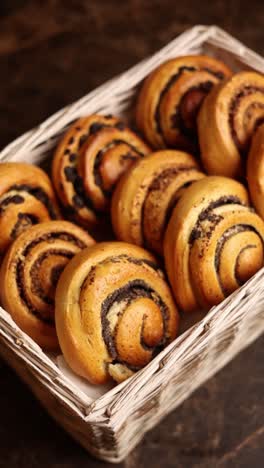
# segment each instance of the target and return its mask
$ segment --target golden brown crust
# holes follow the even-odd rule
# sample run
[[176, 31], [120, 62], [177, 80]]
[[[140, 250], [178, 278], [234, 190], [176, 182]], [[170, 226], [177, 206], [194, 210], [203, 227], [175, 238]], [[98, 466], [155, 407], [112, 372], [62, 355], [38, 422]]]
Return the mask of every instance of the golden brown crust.
[[59, 218], [60, 216], [54, 192], [50, 181], [47, 175], [39, 168], [30, 164], [18, 163], [0, 163], [0, 230], [1, 234], [0, 241], [0, 257], [4, 254], [9, 245], [24, 231], [33, 225], [41, 222]]
[[164, 63], [152, 72], [143, 84], [138, 99], [136, 110], [136, 118], [137, 124], [147, 140], [153, 147], [158, 149], [166, 147], [179, 148], [191, 151], [197, 150], [197, 140], [196, 117], [199, 109], [204, 98], [212, 87], [224, 78], [230, 76], [231, 72], [225, 64], [213, 58], [200, 55], [202, 56], [185, 56], [170, 60]]
[[149, 253], [137, 246], [119, 242], [99, 243], [81, 252], [68, 264], [59, 281], [56, 293], [56, 325], [59, 341], [66, 361], [75, 372], [93, 383], [101, 384], [112, 378], [119, 382], [125, 379], [147, 364], [155, 354], [175, 338], [178, 328], [179, 317], [171, 293], [155, 260]]
[[264, 76], [255, 72], [240, 72], [225, 82], [217, 86], [205, 99], [198, 116], [198, 129], [202, 160], [205, 168], [208, 173], [214, 175], [222, 175], [232, 177], [239, 177], [244, 171], [245, 162], [252, 137], [257, 127], [264, 120]]
[[56, 349], [58, 345], [54, 320], [54, 304], [55, 288], [59, 277], [63, 269], [72, 257], [82, 249], [94, 243], [93, 239], [82, 229], [66, 221], [50, 221], [32, 227], [23, 233], [16, 239], [7, 253], [1, 266], [0, 275], [1, 286], [0, 291], [0, 297], [2, 305], [11, 315], [14, 320], [20, 327], [24, 331], [41, 346], [47, 349]]
[[259, 216], [252, 212], [248, 205], [248, 196], [244, 187], [234, 180], [222, 177], [210, 176], [196, 182], [188, 188], [174, 210], [165, 235], [164, 248], [166, 268], [177, 303], [183, 311], [192, 311], [201, 308], [209, 309], [213, 305], [217, 304], [251, 277], [263, 264], [264, 223]]
[[261, 125], [257, 130], [253, 137], [251, 146], [247, 162], [247, 177], [249, 189], [252, 201], [255, 208], [259, 214], [264, 220], [264, 125]]
[[183, 193], [188, 185], [204, 176], [195, 160], [190, 154], [179, 151], [169, 150], [162, 150], [152, 154], [137, 162], [133, 166], [120, 180], [113, 195], [112, 202], [112, 222], [115, 233], [118, 239], [148, 248], [160, 254], [163, 254], [163, 236], [173, 208]]
[[65, 134], [56, 151], [53, 162], [52, 172], [54, 185], [67, 215], [78, 223], [86, 227], [94, 227], [99, 221], [101, 212], [107, 211], [109, 206], [109, 196], [116, 182], [120, 176], [136, 158], [143, 156], [151, 151], [146, 144], [134, 133], [130, 130], [117, 118], [110, 116], [91, 115], [91, 116], [79, 119]]

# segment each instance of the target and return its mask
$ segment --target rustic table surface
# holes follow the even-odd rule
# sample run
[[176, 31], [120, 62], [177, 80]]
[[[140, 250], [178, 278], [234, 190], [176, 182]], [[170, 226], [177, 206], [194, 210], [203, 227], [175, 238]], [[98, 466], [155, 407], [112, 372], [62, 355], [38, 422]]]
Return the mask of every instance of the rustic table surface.
[[[54, 112], [158, 49], [186, 29], [195, 24], [218, 24], [264, 56], [264, 17], [263, 0], [218, 0], [207, 2], [192, 0], [127, 0], [123, 2], [116, 0], [0, 0], [0, 74], [1, 80], [0, 103], [0, 146], [2, 147], [19, 135], [37, 124]], [[261, 338], [201, 388], [178, 409], [147, 435], [145, 439], [120, 467], [129, 468], [142, 468], [148, 465], [154, 468], [231, 467], [262, 468], [264, 463], [264, 375], [263, 371], [264, 353], [264, 339]], [[93, 459], [64, 433], [47, 415], [28, 390], [2, 361], [1, 366], [0, 404], [1, 411], [0, 426], [0, 468], [53, 468], [100, 467], [102, 463]]]

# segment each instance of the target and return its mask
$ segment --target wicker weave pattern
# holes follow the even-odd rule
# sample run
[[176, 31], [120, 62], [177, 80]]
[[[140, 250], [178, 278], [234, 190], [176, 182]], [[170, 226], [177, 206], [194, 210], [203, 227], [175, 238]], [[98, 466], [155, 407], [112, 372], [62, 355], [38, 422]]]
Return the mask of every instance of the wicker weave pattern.
[[[264, 330], [264, 268], [245, 285], [208, 313], [205, 318], [182, 335], [160, 354], [145, 368], [128, 381], [116, 387], [95, 402], [91, 402], [90, 398], [67, 379], [57, 367], [30, 338], [19, 329], [5, 311], [0, 308], [0, 352], [28, 385], [54, 418], [77, 440], [97, 457], [114, 462], [121, 461], [151, 427], [188, 397], [195, 389], [232, 359], [235, 355], [259, 336]], [[117, 114], [128, 118], [132, 99], [139, 84], [149, 72], [166, 59], [179, 55], [201, 53], [211, 54], [222, 59], [234, 69], [251, 68], [264, 72], [264, 60], [218, 28], [198, 26], [181, 35], [152, 57], [140, 63], [119, 77], [112, 80], [75, 103], [58, 112], [38, 127], [19, 138], [0, 153], [0, 161], [23, 161], [39, 163], [48, 157], [63, 132], [77, 117], [94, 112]]]

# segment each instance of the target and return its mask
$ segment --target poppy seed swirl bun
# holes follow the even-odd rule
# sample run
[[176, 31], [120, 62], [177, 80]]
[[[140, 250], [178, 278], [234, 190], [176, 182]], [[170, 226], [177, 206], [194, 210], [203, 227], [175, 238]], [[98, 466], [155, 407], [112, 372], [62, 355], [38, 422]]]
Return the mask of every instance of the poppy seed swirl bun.
[[187, 189], [174, 210], [165, 235], [164, 247], [166, 268], [177, 303], [182, 310], [188, 312], [203, 308], [208, 310], [212, 306], [217, 304], [243, 284], [263, 266], [263, 259], [264, 221], [248, 206], [248, 194], [243, 185], [231, 179], [214, 176], [210, 176], [197, 181]]
[[179, 316], [169, 288], [154, 258], [147, 252], [138, 246], [117, 242], [99, 243], [82, 251], [68, 264], [59, 281], [56, 293], [56, 327], [61, 348], [68, 365], [79, 375], [96, 384], [102, 384], [113, 378], [116, 382], [121, 382], [149, 363], [155, 355], [175, 338], [178, 330]]
[[161, 150], [145, 157], [145, 158], [136, 162], [133, 166], [120, 180], [114, 192], [112, 199], [112, 207], [111, 211], [113, 228], [118, 239], [145, 247], [161, 255], [163, 254], [163, 237], [173, 209], [177, 203], [187, 187], [195, 181], [206, 176], [200, 170], [198, 164], [190, 154], [174, 150]]
[[144, 156], [151, 151], [149, 147], [131, 130], [118, 119], [111, 116], [94, 115], [83, 117], [73, 124], [64, 136], [58, 146], [53, 159], [52, 172], [53, 182], [67, 217], [84, 227], [91, 228], [100, 224], [105, 212], [109, 211], [111, 193], [120, 176], [128, 169], [135, 160]]
[[136, 109], [136, 123], [148, 142], [156, 149], [169, 147], [191, 151], [198, 151], [197, 127], [196, 118], [201, 105], [205, 97], [215, 85], [227, 77], [231, 76], [231, 72], [227, 66], [220, 61], [208, 56], [185, 56], [168, 60], [153, 71], [145, 80], [139, 94]]
[[0, 230], [1, 234], [0, 239], [0, 257], [3, 255], [11, 243], [24, 231], [34, 225], [43, 222], [60, 218], [60, 214], [56, 200], [55, 194], [48, 176], [43, 170], [33, 165], [22, 163], [10, 163], [0, 163]]
[[252, 138], [257, 128], [264, 120], [264, 75], [255, 72], [245, 71], [233, 75], [230, 79], [215, 87], [212, 91], [205, 99], [199, 113], [198, 120], [199, 141], [201, 150], [201, 156], [203, 164], [207, 173], [213, 175], [219, 175], [237, 178], [244, 174], [245, 170], [246, 162]]
[[54, 311], [54, 299], [56, 286], [60, 275], [68, 261], [82, 249], [95, 243], [94, 241], [85, 231], [69, 222], [63, 221], [50, 221], [31, 227], [16, 239], [7, 253], [1, 266], [0, 275], [1, 284], [0, 293], [1, 303], [21, 329], [25, 332], [41, 346], [46, 349], [51, 350], [59, 348], [55, 328]]

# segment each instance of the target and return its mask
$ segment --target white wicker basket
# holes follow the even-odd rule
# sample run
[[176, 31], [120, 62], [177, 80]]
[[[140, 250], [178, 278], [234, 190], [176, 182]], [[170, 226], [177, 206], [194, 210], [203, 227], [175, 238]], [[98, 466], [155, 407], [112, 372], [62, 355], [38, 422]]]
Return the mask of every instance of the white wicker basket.
[[[117, 386], [94, 401], [76, 384], [26, 335], [16, 326], [7, 312], [0, 308], [0, 352], [32, 390], [53, 417], [77, 440], [89, 451], [99, 458], [113, 462], [120, 462], [140, 440], [146, 432], [183, 401], [200, 385], [221, 368], [239, 352], [259, 336], [264, 330], [264, 269], [262, 269], [250, 281], [222, 303], [213, 309], [198, 323], [183, 334], [151, 362], [148, 366], [126, 382]], [[3, 150], [0, 155], [0, 161], [25, 161], [37, 164], [49, 157], [60, 136], [76, 117], [93, 113], [111, 113], [128, 117], [137, 87], [149, 72], [166, 59], [180, 55], [204, 53], [221, 58], [235, 70], [251, 68], [264, 72], [264, 60], [223, 31], [216, 27], [197, 26], [186, 32], [151, 57], [138, 64], [125, 73], [102, 86], [83, 98], [54, 115], [37, 128], [25, 134]]]

